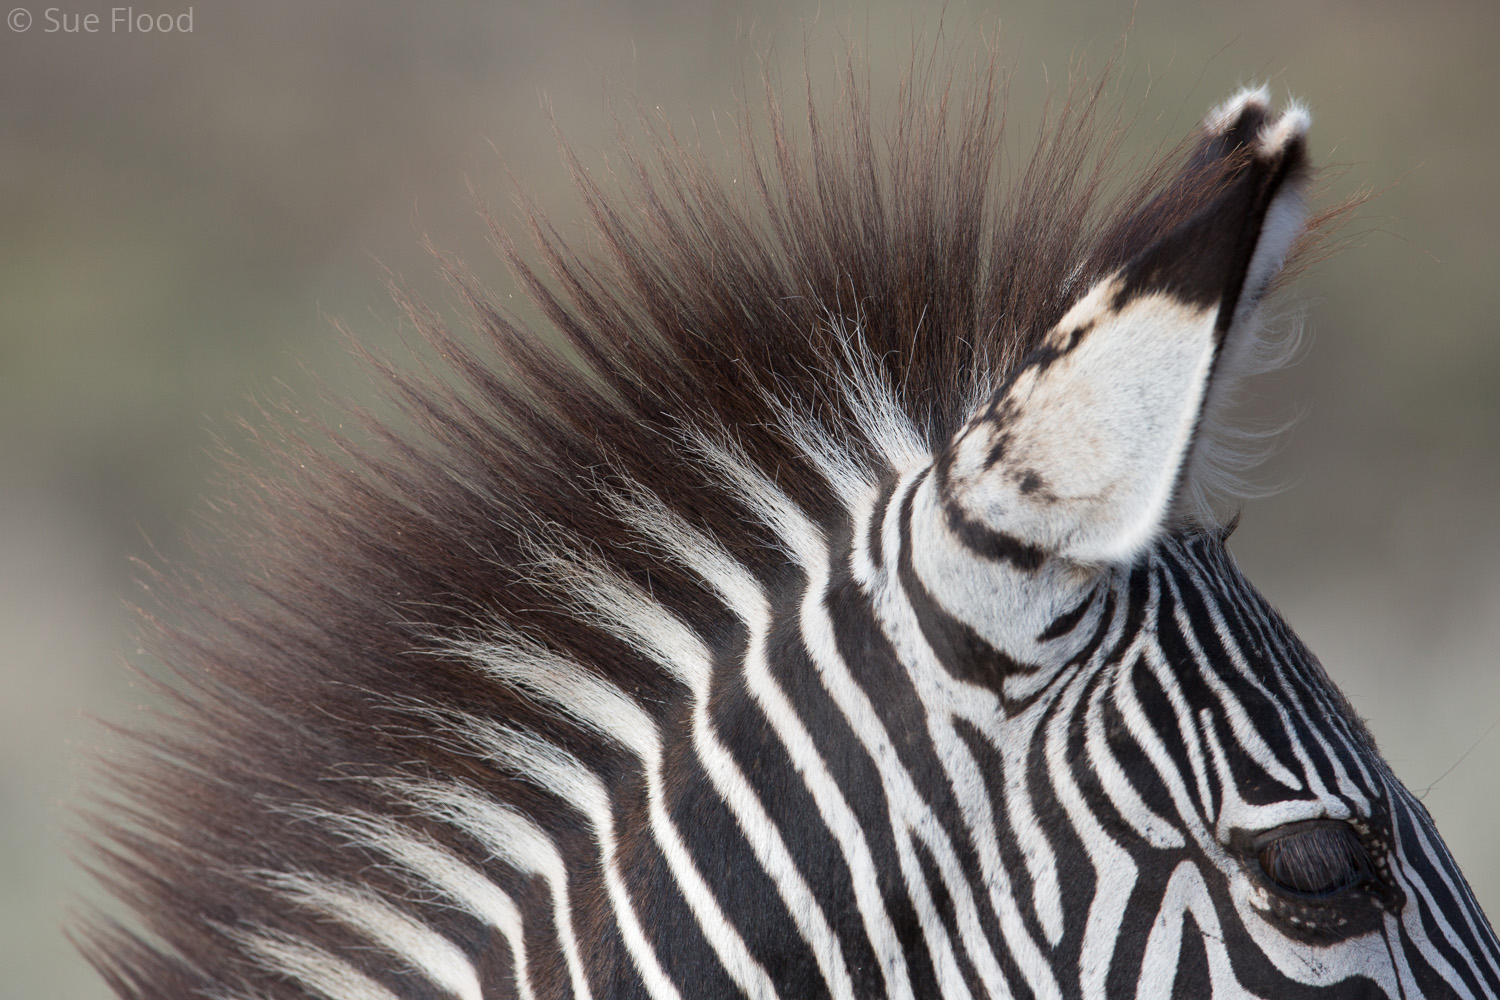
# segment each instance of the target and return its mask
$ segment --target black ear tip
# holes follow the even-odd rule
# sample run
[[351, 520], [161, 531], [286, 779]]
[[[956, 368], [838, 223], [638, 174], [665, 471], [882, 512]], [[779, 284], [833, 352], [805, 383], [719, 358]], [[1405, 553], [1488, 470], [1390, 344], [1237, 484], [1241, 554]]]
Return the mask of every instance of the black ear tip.
[[1272, 112], [1269, 88], [1262, 85], [1243, 89], [1210, 111], [1203, 122], [1204, 144], [1198, 156], [1199, 162], [1217, 159], [1243, 149], [1260, 162], [1289, 161], [1293, 168], [1299, 167], [1306, 157], [1306, 135], [1312, 119], [1307, 109], [1297, 102], [1290, 102], [1284, 111]]

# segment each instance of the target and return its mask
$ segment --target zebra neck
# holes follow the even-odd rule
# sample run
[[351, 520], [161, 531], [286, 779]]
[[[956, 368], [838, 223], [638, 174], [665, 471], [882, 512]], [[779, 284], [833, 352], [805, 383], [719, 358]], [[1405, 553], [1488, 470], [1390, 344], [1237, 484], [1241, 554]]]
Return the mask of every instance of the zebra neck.
[[855, 532], [852, 560], [855, 577], [878, 604], [901, 600], [911, 604], [910, 623], [933, 649], [940, 666], [952, 677], [1000, 690], [1006, 701], [1028, 699], [1096, 642], [1111, 602], [1105, 598], [1117, 582], [1115, 572], [1091, 572], [1057, 559], [1047, 559], [1033, 569], [977, 551], [954, 533], [931, 465], [907, 474], [873, 506], [863, 531]]

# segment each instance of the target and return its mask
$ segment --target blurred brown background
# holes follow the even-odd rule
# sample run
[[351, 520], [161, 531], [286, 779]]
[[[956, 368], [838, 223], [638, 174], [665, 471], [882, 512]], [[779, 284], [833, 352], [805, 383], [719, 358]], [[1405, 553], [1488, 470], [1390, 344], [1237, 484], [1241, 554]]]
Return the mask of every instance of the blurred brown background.
[[[445, 295], [417, 241], [426, 233], [503, 285], [466, 191], [467, 179], [503, 207], [507, 165], [565, 222], [575, 216], [539, 97], [550, 99], [566, 133], [586, 151], [607, 148], [606, 93], [631, 93], [710, 134], [769, 41], [795, 76], [806, 36], [813, 68], [823, 74], [851, 42], [868, 55], [876, 94], [890, 93], [914, 32], [955, 43], [995, 29], [1016, 77], [1011, 104], [1018, 151], [1034, 126], [1043, 93], [1065, 79], [1071, 59], [1098, 71], [1132, 20], [1118, 86], [1138, 115], [1141, 148], [1177, 139], [1208, 107], [1242, 83], [1262, 79], [1311, 103], [1317, 156], [1348, 168], [1337, 193], [1364, 183], [1385, 190], [1352, 226], [1358, 244], [1302, 282], [1315, 342], [1304, 362], [1259, 384], [1271, 414], [1305, 413], [1262, 476], [1296, 488], [1249, 506], [1233, 547], [1254, 580], [1281, 607], [1368, 718], [1397, 772], [1425, 799], [1491, 915], [1500, 914], [1500, 730], [1485, 733], [1500, 717], [1500, 349], [1496, 246], [1500, 8], [1494, 4], [1278, 1], [1216, 5], [1158, 0], [1072, 3], [829, 4], [679, 0], [423, 5], [280, 2], [193, 5], [192, 34], [111, 34], [107, 6], [68, 6], [61, 13], [102, 15], [100, 34], [50, 33], [40, 4], [26, 33], [0, 27], [0, 997], [99, 998], [104, 993], [60, 935], [66, 907], [90, 889], [64, 856], [88, 749], [107, 742], [87, 715], [125, 716], [135, 702], [126, 670], [134, 556], [180, 556], [185, 528], [213, 494], [212, 428], [236, 441], [231, 416], [251, 412], [249, 396], [317, 401], [309, 371], [363, 394], [328, 317], [341, 318], [377, 348], [398, 340], [377, 259], [434, 299]], [[182, 13], [186, 6], [137, 6], [137, 12]]]

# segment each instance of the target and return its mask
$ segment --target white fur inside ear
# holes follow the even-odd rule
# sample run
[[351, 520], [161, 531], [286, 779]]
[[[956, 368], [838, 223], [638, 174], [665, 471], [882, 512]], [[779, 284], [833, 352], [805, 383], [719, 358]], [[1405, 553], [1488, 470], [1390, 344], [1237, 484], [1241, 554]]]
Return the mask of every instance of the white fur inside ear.
[[1154, 539], [1172, 505], [1183, 460], [1190, 447], [1214, 357], [1216, 308], [1192, 305], [1163, 292], [1140, 295], [1115, 308], [1113, 304], [1121, 286], [1117, 278], [1100, 283], [1064, 317], [1051, 336], [1061, 341], [1086, 328], [1080, 340], [1049, 364], [1023, 369], [993, 410], [980, 415], [958, 436], [948, 474], [949, 496], [972, 521], [1079, 563], [1128, 563]]
[[1230, 330], [1230, 351], [1236, 350], [1235, 334], [1257, 310], [1269, 284], [1281, 270], [1292, 245], [1302, 233], [1306, 216], [1304, 194], [1301, 185], [1293, 182], [1283, 186], [1266, 211], [1258, 241], [1250, 261]]

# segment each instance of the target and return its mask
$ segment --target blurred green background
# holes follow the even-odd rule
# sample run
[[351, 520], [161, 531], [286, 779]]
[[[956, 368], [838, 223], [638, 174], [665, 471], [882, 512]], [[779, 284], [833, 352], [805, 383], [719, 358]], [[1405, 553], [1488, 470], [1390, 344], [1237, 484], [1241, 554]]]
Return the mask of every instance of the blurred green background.
[[1500, 7], [1493, 3], [1319, 2], [960, 3], [839, 5], [688, 0], [419, 5], [280, 2], [193, 5], [192, 34], [111, 34], [108, 7], [62, 7], [63, 13], [102, 15], [100, 34], [49, 33], [40, 5], [27, 32], [0, 28], [0, 693], [0, 997], [99, 998], [103, 991], [60, 934], [66, 910], [91, 891], [64, 854], [88, 754], [108, 742], [89, 714], [119, 718], [133, 710], [127, 601], [135, 594], [130, 557], [179, 557], [186, 527], [214, 494], [213, 439], [259, 398], [316, 401], [311, 370], [334, 386], [365, 394], [329, 320], [338, 317], [378, 349], [398, 344], [397, 323], [379, 280], [383, 264], [438, 301], [446, 296], [418, 242], [425, 233], [504, 287], [465, 184], [504, 206], [508, 166], [561, 221], [577, 216], [540, 102], [550, 101], [566, 134], [587, 152], [608, 148], [607, 94], [631, 94], [710, 134], [770, 41], [794, 77], [804, 50], [821, 74], [853, 43], [869, 58], [875, 94], [890, 94], [914, 32], [956, 44], [995, 30], [1013, 73], [1013, 139], [1028, 137], [1047, 87], [1057, 88], [1075, 59], [1098, 71], [1129, 26], [1117, 81], [1138, 119], [1138, 149], [1178, 139], [1211, 104], [1243, 83], [1260, 79], [1311, 104], [1315, 155], [1346, 170], [1336, 194], [1366, 183], [1382, 191], [1350, 229], [1357, 244], [1301, 282], [1314, 341], [1305, 361], [1258, 384], [1268, 414], [1304, 414], [1261, 476], [1296, 488], [1250, 505], [1232, 545], [1244, 566], [1344, 685], [1403, 779], [1425, 799], [1490, 914], [1500, 916], [1500, 731], [1486, 732], [1500, 717], [1500, 348], [1496, 245]]

